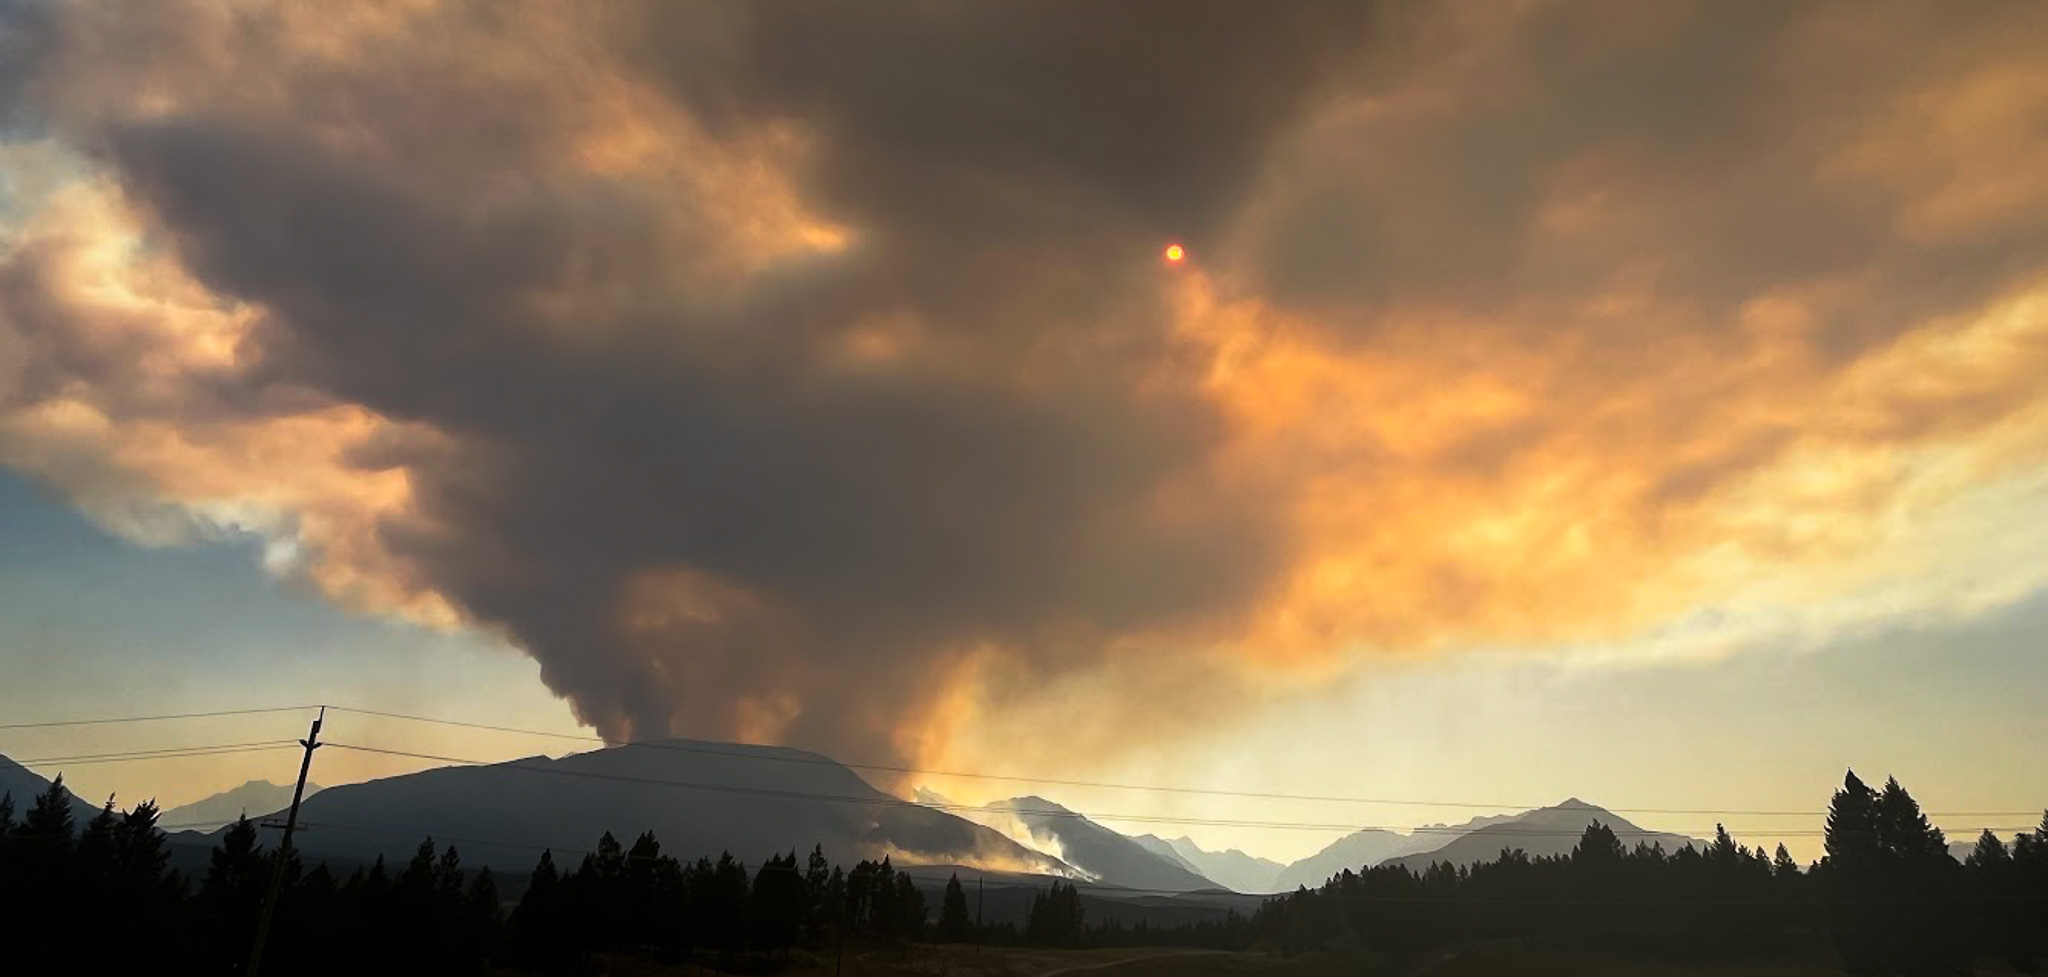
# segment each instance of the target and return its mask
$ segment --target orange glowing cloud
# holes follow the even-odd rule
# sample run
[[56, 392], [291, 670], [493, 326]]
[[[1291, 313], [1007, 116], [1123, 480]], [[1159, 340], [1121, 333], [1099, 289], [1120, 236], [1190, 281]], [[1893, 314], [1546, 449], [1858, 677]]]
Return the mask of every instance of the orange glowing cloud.
[[[49, 138], [6, 159], [50, 186], [8, 218], [0, 263], [0, 457], [132, 538], [159, 544], [232, 527], [269, 538], [273, 566], [352, 606], [500, 634], [542, 660], [544, 678], [606, 735], [680, 732], [854, 744], [852, 751], [956, 763], [1029, 748], [1021, 732], [1063, 714], [1064, 751], [1112, 748], [1333, 676], [1366, 659], [1496, 647], [1630, 661], [1715, 654], [1910, 613], [1965, 614], [2048, 586], [2036, 513], [2048, 473], [2048, 156], [2030, 121], [2048, 79], [2026, 41], [2048, 27], [2031, 7], [1971, 18], [1725, 5], [1454, 4], [1366, 29], [1246, 18], [1176, 39], [1173, 84], [1122, 91], [1123, 56], [1087, 61], [1071, 86], [958, 46], [1050, 43], [964, 15], [820, 24], [761, 8], [507, 6], [502, 18], [421, 1], [356, 7], [163, 5], [146, 17], [72, 8], [23, 96], [51, 120]], [[907, 39], [993, 69], [893, 83], [847, 52]], [[1112, 4], [1097, 15], [1140, 31], [1144, 19]]]

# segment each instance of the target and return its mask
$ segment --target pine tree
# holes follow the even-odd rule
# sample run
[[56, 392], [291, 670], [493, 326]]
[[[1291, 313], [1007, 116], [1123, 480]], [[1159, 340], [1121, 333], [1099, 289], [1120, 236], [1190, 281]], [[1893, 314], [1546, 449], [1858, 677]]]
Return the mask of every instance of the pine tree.
[[14, 824], [15, 806], [11, 792], [0, 792], [0, 840], [6, 839], [14, 830]]
[[134, 892], [150, 891], [159, 887], [169, 858], [164, 833], [156, 827], [160, 812], [153, 800], [141, 803], [124, 814], [117, 831], [118, 863], [123, 886]]
[[746, 866], [727, 852], [723, 852], [712, 868], [701, 912], [713, 940], [721, 950], [730, 951], [740, 949], [749, 932], [746, 922], [749, 882]]
[[1771, 863], [1771, 872], [1775, 878], [1783, 880], [1794, 880], [1800, 877], [1801, 873], [1799, 864], [1792, 857], [1784, 844], [1780, 843], [1776, 847], [1775, 853]]
[[940, 942], [953, 943], [963, 942], [971, 936], [973, 927], [964, 890], [956, 873], [950, 877], [943, 895], [941, 912], [938, 924], [937, 938]]
[[783, 856], [772, 856], [755, 875], [752, 888], [750, 916], [753, 922], [757, 946], [766, 950], [786, 950], [797, 943], [806, 916], [809, 897], [806, 891], [806, 876], [798, 867], [794, 850]]
[[1708, 863], [1725, 870], [1734, 868], [1745, 854], [1735, 842], [1722, 824], [1717, 823], [1715, 837], [1706, 850], [1705, 857]]
[[611, 942], [631, 946], [645, 946], [655, 943], [666, 922], [665, 917], [675, 909], [665, 894], [667, 867], [673, 861], [663, 856], [660, 842], [653, 831], [643, 831], [625, 855], [618, 910], [622, 916], [613, 922], [618, 928], [612, 935]]
[[[1073, 885], [1055, 880], [1050, 891], [1035, 894], [1028, 914], [1025, 928], [1027, 939], [1038, 945], [1069, 947], [1077, 945], [1085, 931], [1085, 916], [1078, 891]], [[1314, 896], [1303, 891], [1307, 898], [1301, 903], [1308, 906]]]
[[463, 894], [464, 878], [458, 849], [451, 843], [444, 850], [435, 867], [435, 887], [443, 904], [451, 906], [460, 903]]
[[2027, 974], [2041, 973], [2044, 959], [2048, 959], [2048, 812], [2044, 812], [2038, 831], [2017, 835], [2012, 849], [2012, 885], [2020, 898], [2011, 904], [2014, 911], [2005, 929], [2005, 957], [2014, 969]]
[[929, 914], [927, 901], [908, 874], [900, 873], [895, 876], [893, 906], [897, 921], [893, 928], [898, 938], [910, 941], [916, 941], [922, 939]]
[[510, 922], [514, 947], [519, 957], [532, 966], [551, 971], [578, 955], [568, 944], [568, 935], [563, 929], [562, 884], [550, 850], [544, 850], [531, 873], [526, 889], [512, 914]]
[[493, 872], [487, 867], [473, 873], [463, 896], [461, 917], [464, 921], [466, 932], [465, 958], [481, 963], [497, 956], [500, 937], [500, 898]]
[[1881, 974], [1888, 961], [1888, 939], [1880, 912], [1866, 903], [1882, 880], [1885, 852], [1880, 842], [1878, 796], [1850, 770], [1831, 802], [1824, 829], [1831, 933], [1846, 972], [1853, 975]]
[[112, 796], [88, 823], [78, 837], [72, 861], [71, 878], [74, 896], [89, 899], [100, 899], [108, 895], [113, 883], [118, 855], [117, 829], [119, 820]]
[[1587, 825], [1570, 857], [1576, 862], [1583, 860], [1591, 864], [1606, 866], [1619, 864], [1626, 852], [1614, 831], [1608, 826], [1596, 820]]
[[1889, 778], [1880, 796], [1878, 825], [1880, 846], [1894, 857], [1910, 862], [1938, 856], [1947, 858], [1947, 844], [1942, 832], [1931, 825], [1917, 803], [1895, 778]]
[[1878, 835], [1878, 796], [1851, 771], [1846, 774], [1843, 787], [1834, 795], [1824, 826], [1824, 848], [1831, 865], [1838, 869], [1858, 869], [1879, 859], [1882, 849]]
[[65, 788], [63, 775], [59, 774], [45, 791], [37, 796], [28, 812], [18, 833], [22, 837], [31, 841], [34, 849], [59, 856], [68, 855], [71, 848], [74, 824], [70, 806], [70, 792]]
[[265, 888], [264, 861], [255, 826], [243, 816], [230, 826], [209, 856], [209, 868], [202, 881], [198, 898], [223, 912], [245, 911], [256, 906]]
[[2002, 871], [2010, 867], [2013, 858], [2006, 846], [1988, 827], [1982, 832], [1971, 853], [1965, 860], [1966, 867], [1993, 872]]
[[858, 917], [851, 914], [852, 889], [846, 873], [835, 864], [827, 881], [823, 903], [831, 914], [829, 924], [833, 933], [840, 936], [856, 925]]
[[870, 932], [886, 940], [893, 940], [901, 936], [900, 927], [902, 919], [897, 903], [898, 890], [895, 884], [895, 875], [890, 858], [886, 856], [869, 878], [869, 890], [868, 907]]
[[405, 869], [400, 873], [397, 884], [402, 889], [423, 897], [436, 891], [436, 849], [431, 837], [421, 842]]
[[268, 883], [268, 862], [259, 843], [256, 826], [242, 816], [226, 830], [210, 854], [208, 868], [195, 897], [204, 920], [199, 941], [207, 951], [204, 965], [195, 969], [222, 973], [239, 964], [255, 929], [255, 923]]
[[1959, 868], [1948, 854], [1944, 834], [1932, 826], [1910, 794], [1894, 778], [1888, 780], [1879, 800], [1878, 835], [1885, 859], [1880, 891], [1889, 897], [1883, 913], [1885, 945], [1889, 959], [1910, 974], [1926, 977], [1965, 973], [1969, 968], [1965, 923], [1954, 900], [1958, 894]]
[[830, 883], [834, 869], [822, 850], [822, 844], [815, 844], [808, 858], [805, 874], [807, 902], [804, 942], [811, 946], [822, 946], [826, 936], [835, 923], [837, 911]]
[[475, 872], [467, 887], [464, 899], [465, 905], [472, 916], [495, 923], [500, 913], [500, 900], [494, 874], [488, 867]]
[[446, 965], [439, 950], [445, 923], [441, 910], [439, 882], [437, 871], [437, 849], [432, 837], [423, 839], [397, 878], [391, 893], [389, 910], [391, 915], [387, 941], [396, 957], [406, 967], [423, 972], [431, 972]]

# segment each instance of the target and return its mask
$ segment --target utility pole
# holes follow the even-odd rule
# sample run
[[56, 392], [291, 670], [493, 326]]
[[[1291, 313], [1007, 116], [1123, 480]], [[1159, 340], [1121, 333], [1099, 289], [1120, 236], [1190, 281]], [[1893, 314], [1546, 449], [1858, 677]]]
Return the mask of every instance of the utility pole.
[[307, 738], [298, 741], [304, 749], [302, 762], [282, 838], [276, 854], [276, 862], [257, 928], [246, 973], [248, 977], [258, 977], [266, 940], [281, 889], [287, 860], [290, 856], [293, 836], [313, 753], [319, 747], [318, 736], [324, 719], [325, 705], [312, 722]]
[[985, 893], [983, 884], [985, 880], [985, 876], [978, 872], [977, 875], [976, 938], [977, 956], [981, 951], [981, 946], [984, 940], [983, 913], [983, 907], [985, 903]]

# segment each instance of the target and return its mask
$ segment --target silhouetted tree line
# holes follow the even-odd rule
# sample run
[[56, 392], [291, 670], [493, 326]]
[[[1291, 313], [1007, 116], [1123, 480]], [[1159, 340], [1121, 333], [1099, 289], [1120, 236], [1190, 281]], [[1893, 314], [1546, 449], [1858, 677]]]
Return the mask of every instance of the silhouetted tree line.
[[[1172, 931], [1107, 927], [1085, 931], [1078, 891], [1062, 884], [1039, 895], [1026, 926], [982, 926], [971, 917], [957, 875], [949, 881], [936, 925], [922, 889], [886, 858], [841, 869], [818, 846], [801, 862], [793, 850], [751, 870], [729, 853], [687, 863], [665, 853], [651, 831], [626, 847], [608, 832], [569, 870], [558, 866], [551, 851], [542, 851], [518, 903], [506, 914], [491, 870], [466, 871], [456, 846], [424, 840], [404, 866], [388, 866], [382, 857], [339, 880], [323, 862], [307, 870], [295, 853], [286, 856], [264, 972], [312, 975], [374, 973], [479, 974], [493, 964], [549, 973], [587, 972], [599, 953], [641, 953], [672, 960], [702, 957], [727, 970], [774, 970], [796, 947], [824, 953], [848, 941], [900, 945], [920, 940], [1071, 945], [1167, 937]], [[69, 794], [59, 776], [17, 822], [12, 796], [0, 796], [0, 918], [13, 945], [0, 958], [23, 964], [19, 972], [241, 972], [278, 862], [246, 817], [224, 831], [197, 882], [168, 867], [167, 840], [152, 802], [118, 813], [112, 801], [83, 827], [74, 824]]]
[[819, 949], [848, 937], [867, 941], [904, 942], [924, 938], [928, 914], [927, 900], [908, 875], [895, 871], [888, 859], [860, 862], [849, 872], [831, 863], [817, 846], [801, 866], [795, 851], [771, 858], [752, 873], [729, 853], [686, 863], [663, 853], [654, 833], [646, 832], [627, 850], [608, 832], [573, 872], [561, 873], [549, 851], [542, 854], [509, 921], [511, 957], [545, 971], [569, 970], [596, 951], [643, 952], [674, 960], [700, 951], [715, 954], [728, 969], [749, 952], [772, 962], [799, 946]]
[[[840, 869], [816, 846], [805, 860], [791, 850], [752, 870], [729, 854], [685, 862], [665, 853], [651, 831], [625, 846], [609, 833], [567, 871], [543, 851], [516, 906], [506, 914], [491, 871], [466, 871], [456, 847], [424, 841], [404, 866], [388, 867], [382, 857], [342, 879], [288, 855], [265, 970], [274, 974], [483, 973], [493, 965], [543, 973], [586, 973], [607, 952], [712, 962], [725, 971], [772, 972], [798, 948], [824, 954], [851, 942], [904, 946], [919, 940], [1055, 946], [1164, 945], [1291, 950], [1352, 945], [1399, 956], [1480, 940], [1561, 935], [1643, 950], [1759, 954], [1826, 933], [1850, 974], [1930, 976], [1968, 973], [1974, 957], [2000, 957], [2023, 973], [2038, 974], [2048, 936], [2048, 820], [2008, 848], [1987, 830], [1963, 865], [1948, 857], [1945, 840], [1896, 780], [1874, 791], [1850, 774], [1830, 805], [1824, 858], [1803, 872], [1781, 844], [1773, 855], [1739, 844], [1722, 828], [1704, 849], [1627, 845], [1607, 825], [1592, 824], [1569, 856], [1533, 858], [1509, 848], [1493, 862], [1461, 867], [1440, 863], [1420, 872], [1393, 865], [1342, 872], [1321, 886], [1268, 900], [1255, 914], [1171, 927], [1090, 920], [1078, 885], [1058, 881], [1034, 896], [1022, 926], [977, 921], [957, 876], [947, 881], [935, 920], [917, 881], [882, 859]], [[112, 802], [79, 827], [60, 777], [18, 820], [12, 797], [0, 797], [0, 916], [18, 972], [240, 972], [278, 859], [245, 818], [224, 831], [198, 881], [171, 870], [154, 803], [119, 812]]]
[[1873, 791], [1851, 772], [1830, 806], [1823, 858], [1804, 873], [1781, 844], [1773, 854], [1739, 844], [1721, 826], [1703, 851], [1689, 844], [1672, 853], [1653, 843], [1628, 846], [1603, 823], [1590, 825], [1570, 855], [1531, 858], [1519, 849], [1506, 849], [1492, 862], [1459, 867], [1439, 862], [1420, 872], [1392, 865], [1342, 872], [1322, 885], [1269, 900], [1251, 919], [1250, 942], [1282, 950], [1357, 945], [1401, 956], [1482, 940], [1566, 936], [1634, 950], [1713, 956], [1772, 954], [1825, 932], [1849, 974], [1924, 977], [1970, 973], [1974, 957], [2000, 957], [2021, 973], [2039, 974], [2048, 927], [2048, 812], [2036, 833], [2019, 835], [2011, 851], [1987, 830], [1965, 864], [1949, 857], [1946, 841], [1896, 779]]
[[[259, 844], [256, 826], [244, 819], [230, 826], [210, 854], [204, 874], [195, 881], [170, 868], [166, 835], [157, 827], [158, 808], [149, 801], [118, 813], [112, 800], [82, 826], [74, 824], [68, 792], [59, 776], [17, 823], [12, 797], [0, 797], [0, 930], [13, 938], [0, 956], [8, 973], [237, 973], [245, 968], [262, 906], [279, 862]], [[323, 863], [306, 872], [295, 855], [287, 858], [266, 958], [265, 973], [326, 975], [370, 972], [476, 974], [501, 939], [499, 897], [490, 871], [465, 872], [454, 846], [439, 851], [427, 842], [395, 876], [381, 860], [339, 882]]]

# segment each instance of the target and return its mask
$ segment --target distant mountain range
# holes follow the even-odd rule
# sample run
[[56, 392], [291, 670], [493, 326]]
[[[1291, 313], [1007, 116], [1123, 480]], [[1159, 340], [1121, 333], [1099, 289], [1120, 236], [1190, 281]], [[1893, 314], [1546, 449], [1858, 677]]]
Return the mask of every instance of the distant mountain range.
[[1569, 854], [1576, 846], [1585, 828], [1596, 821], [1614, 830], [1625, 848], [1633, 848], [1639, 843], [1660, 844], [1669, 853], [1690, 844], [1704, 849], [1705, 841], [1675, 834], [1647, 831], [1609, 811], [1572, 797], [1558, 805], [1532, 810], [1465, 831], [1448, 830], [1456, 835], [1453, 840], [1425, 851], [1384, 860], [1420, 871], [1439, 861], [1458, 866], [1497, 860], [1503, 849], [1519, 849], [1534, 857]]
[[1214, 852], [1203, 849], [1191, 839], [1184, 836], [1170, 840], [1147, 834], [1132, 839], [1151, 850], [1174, 857], [1192, 870], [1234, 891], [1252, 893], [1275, 892], [1275, 879], [1288, 867], [1274, 861], [1254, 856], [1237, 849]]
[[[1152, 893], [1268, 893], [1317, 886], [1339, 872], [1388, 863], [1421, 870], [1436, 862], [1464, 865], [1496, 859], [1505, 847], [1537, 856], [1569, 854], [1587, 825], [1597, 820], [1614, 829], [1627, 846], [1649, 841], [1673, 850], [1698, 840], [1643, 829], [1605, 809], [1573, 798], [1552, 807], [1399, 831], [1367, 828], [1287, 866], [1234, 849], [1209, 852], [1187, 837], [1126, 836], [1045, 798], [1029, 795], [970, 808], [923, 789], [914, 804], [880, 792], [848, 768], [818, 754], [779, 747], [673, 740], [620, 746], [553, 759], [540, 756], [491, 765], [446, 767], [322, 790], [309, 784], [296, 841], [305, 856], [355, 862], [408, 857], [424, 837], [458, 845], [467, 864], [521, 871], [546, 847], [571, 865], [607, 830], [628, 846], [641, 831], [653, 830], [667, 852], [689, 859], [728, 851], [750, 863], [817, 843], [837, 862], [887, 856], [906, 864], [972, 867], [1011, 875], [1072, 876], [1126, 889], [1125, 899]], [[289, 786], [254, 781], [163, 813], [161, 824], [225, 825], [243, 814], [265, 820], [290, 804]], [[0, 792], [13, 794], [18, 818], [49, 781], [0, 756]], [[220, 831], [173, 833], [174, 842], [209, 846]], [[74, 817], [82, 823], [97, 811], [88, 801], [73, 797]]]
[[[1616, 831], [1630, 848], [1639, 841], [1663, 845], [1669, 852], [1690, 843], [1703, 848], [1704, 842], [1680, 835], [1647, 831], [1607, 810], [1572, 797], [1558, 805], [1519, 813], [1477, 817], [1457, 825], [1429, 824], [1408, 832], [1369, 828], [1344, 836], [1315, 854], [1286, 866], [1239, 851], [1209, 852], [1186, 837], [1170, 840], [1153, 835], [1123, 836], [1042, 798], [1030, 797], [998, 802], [965, 814], [991, 824], [991, 817], [1016, 815], [1023, 830], [1010, 832], [1019, 842], [1057, 855], [1099, 881], [1136, 888], [1172, 888], [1168, 883], [1193, 875], [1240, 893], [1268, 893], [1318, 887], [1335, 874], [1390, 862], [1422, 871], [1438, 860], [1459, 866], [1497, 859], [1504, 848], [1521, 850], [1533, 857], [1570, 853], [1586, 827], [1597, 820]], [[1125, 847], [1109, 843], [1110, 838], [1130, 841], [1155, 861], [1135, 859]], [[920, 801], [950, 805], [955, 803], [928, 791], [919, 791]], [[1160, 862], [1179, 869], [1162, 877]]]
[[1137, 840], [1096, 823], [1052, 801], [1034, 796], [1005, 799], [972, 809], [923, 788], [916, 795], [920, 803], [944, 809], [1004, 833], [1021, 844], [1056, 857], [1092, 880], [1134, 889], [1184, 892], [1218, 888], [1217, 884], [1177, 856], [1157, 852]]
[[1345, 869], [1358, 870], [1394, 858], [1438, 847], [1456, 839], [1458, 835], [1449, 831], [1409, 834], [1376, 828], [1363, 830], [1344, 836], [1315, 854], [1288, 865], [1273, 878], [1270, 891], [1290, 891], [1301, 887], [1316, 888], [1329, 878]]
[[[205, 831], [230, 823], [245, 815], [255, 817], [288, 808], [293, 792], [293, 785], [272, 783], [264, 780], [251, 780], [242, 785], [188, 804], [166, 810], [159, 817], [160, 824]], [[309, 798], [323, 789], [316, 784], [309, 782], [304, 795]]]

